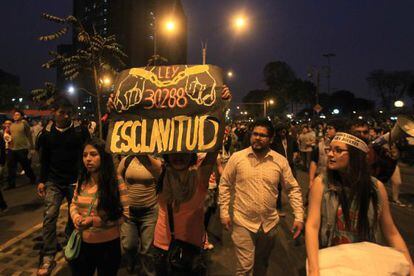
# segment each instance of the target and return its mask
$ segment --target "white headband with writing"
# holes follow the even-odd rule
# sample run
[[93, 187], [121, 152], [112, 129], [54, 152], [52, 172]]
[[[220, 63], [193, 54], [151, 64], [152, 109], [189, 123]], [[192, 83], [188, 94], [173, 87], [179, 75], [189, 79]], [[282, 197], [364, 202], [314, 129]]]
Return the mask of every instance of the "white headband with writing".
[[357, 137], [353, 135], [347, 133], [341, 132], [337, 132], [335, 136], [332, 141], [338, 141], [346, 144], [359, 149], [360, 150], [366, 153], [368, 153], [369, 149], [367, 145], [364, 141]]

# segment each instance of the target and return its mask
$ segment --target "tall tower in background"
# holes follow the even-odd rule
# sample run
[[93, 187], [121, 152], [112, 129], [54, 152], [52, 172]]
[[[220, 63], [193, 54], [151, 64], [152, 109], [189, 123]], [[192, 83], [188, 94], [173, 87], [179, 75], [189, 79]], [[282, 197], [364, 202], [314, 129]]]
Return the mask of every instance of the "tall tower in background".
[[[108, 36], [114, 34], [128, 56], [126, 61], [127, 67], [133, 67], [146, 66], [149, 60], [154, 53], [154, 44], [157, 53], [168, 60], [168, 64], [185, 64], [187, 60], [187, 21], [182, 4], [180, 0], [74, 0], [74, 6], [73, 10], [74, 16], [79, 19], [87, 30], [91, 32], [95, 31], [103, 36]], [[165, 33], [163, 26], [168, 19], [173, 19], [176, 25], [176, 30], [172, 33]], [[74, 46], [76, 47], [76, 39], [73, 39]]]

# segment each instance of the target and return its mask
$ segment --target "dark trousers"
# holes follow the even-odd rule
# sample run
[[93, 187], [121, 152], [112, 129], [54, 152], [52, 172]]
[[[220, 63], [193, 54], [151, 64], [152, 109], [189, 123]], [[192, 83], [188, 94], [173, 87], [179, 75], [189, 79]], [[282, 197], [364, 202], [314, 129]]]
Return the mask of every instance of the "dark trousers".
[[53, 182], [48, 181], [45, 185], [46, 185], [46, 195], [44, 200], [45, 204], [45, 208], [43, 224], [43, 243], [44, 241], [43, 249], [41, 255], [44, 256], [54, 256], [57, 252], [57, 225], [56, 225], [59, 215], [62, 202], [66, 198], [68, 205], [68, 221], [65, 229], [65, 233], [68, 238], [72, 232], [74, 227], [70, 214], [69, 210], [70, 204], [72, 200], [74, 190], [74, 186], [72, 184], [62, 185], [58, 185]]
[[82, 242], [80, 252], [78, 258], [70, 262], [70, 266], [72, 275], [77, 276], [93, 276], [97, 269], [97, 276], [116, 276], [119, 268], [121, 260], [120, 238], [107, 242], [94, 244], [90, 243]]
[[9, 187], [15, 187], [16, 185], [16, 170], [19, 162], [25, 172], [26, 176], [28, 176], [32, 184], [35, 184], [36, 180], [36, 177], [31, 167], [31, 163], [29, 159], [28, 158], [28, 149], [23, 149], [21, 150], [10, 150], [9, 153], [7, 162], [8, 166], [8, 183]]
[[0, 210], [3, 210], [7, 208], [7, 205], [4, 199], [1, 188], [0, 189]]

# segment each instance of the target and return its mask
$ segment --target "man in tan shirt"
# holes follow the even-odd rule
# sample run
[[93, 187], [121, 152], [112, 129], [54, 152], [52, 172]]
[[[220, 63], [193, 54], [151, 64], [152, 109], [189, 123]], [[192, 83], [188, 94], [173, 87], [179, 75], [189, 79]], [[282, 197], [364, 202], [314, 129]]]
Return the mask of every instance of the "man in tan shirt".
[[30, 127], [26, 120], [24, 120], [24, 114], [21, 110], [16, 110], [13, 115], [14, 122], [10, 125], [11, 141], [9, 145], [10, 151], [8, 158], [8, 187], [5, 189], [12, 189], [16, 187], [16, 169], [19, 162], [25, 172], [26, 176], [30, 179], [30, 184], [36, 184], [36, 176], [31, 166], [31, 161], [29, 157], [33, 154], [33, 142]]
[[[282, 179], [290, 201], [295, 217], [293, 226], [294, 238], [298, 237], [303, 228], [304, 213], [301, 189], [296, 180], [293, 176], [287, 159], [269, 148], [274, 132], [271, 122], [264, 120], [255, 122], [250, 141], [251, 147], [233, 154], [225, 167], [219, 186], [219, 201], [221, 222], [227, 230], [232, 230], [232, 239], [236, 248], [237, 264], [236, 275], [266, 275], [269, 257], [274, 245], [279, 218], [276, 207], [276, 203], [278, 195], [278, 184]], [[231, 193], [234, 193], [233, 212], [233, 218], [229, 214]]]

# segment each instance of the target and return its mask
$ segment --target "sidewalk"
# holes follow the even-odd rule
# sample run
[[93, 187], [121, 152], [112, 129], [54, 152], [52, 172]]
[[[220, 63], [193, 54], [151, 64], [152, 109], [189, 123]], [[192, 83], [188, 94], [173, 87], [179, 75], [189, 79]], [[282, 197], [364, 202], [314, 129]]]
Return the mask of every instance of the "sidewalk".
[[[0, 247], [0, 275], [5, 276], [17, 276], [36, 275], [39, 259], [39, 255], [42, 244], [41, 236], [42, 234], [42, 223], [41, 223], [3, 244]], [[58, 239], [59, 243], [62, 243], [64, 238], [63, 234], [66, 223], [67, 211], [67, 204], [63, 204], [61, 208], [57, 225], [58, 229]], [[54, 272], [58, 272], [66, 263], [63, 257], [63, 252], [61, 251], [56, 255], [57, 267]], [[52, 274], [56, 276], [56, 273]]]

